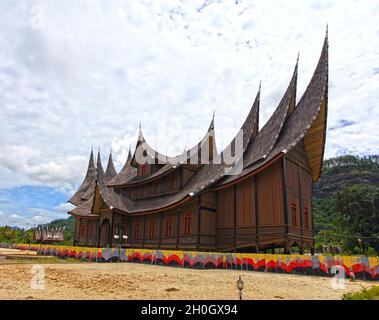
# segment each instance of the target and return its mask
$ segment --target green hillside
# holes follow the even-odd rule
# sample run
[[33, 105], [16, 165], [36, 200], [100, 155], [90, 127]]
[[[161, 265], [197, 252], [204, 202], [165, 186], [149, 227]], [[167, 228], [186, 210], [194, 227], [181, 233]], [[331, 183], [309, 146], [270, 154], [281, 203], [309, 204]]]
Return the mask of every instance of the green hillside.
[[[35, 228], [33, 228], [26, 230], [15, 227], [3, 226], [5, 227], [0, 227], [0, 243], [34, 243], [35, 241], [34, 236]], [[61, 227], [65, 227], [64, 236], [65, 241], [60, 244], [73, 245], [73, 239], [75, 219], [72, 216], [67, 219], [61, 219], [55, 220], [47, 224], [43, 225], [43, 227], [56, 228]]]
[[[314, 224], [316, 236], [316, 245], [331, 244], [342, 246], [345, 253], [361, 253], [362, 247], [366, 254], [375, 255], [379, 250], [379, 156], [358, 157], [349, 155], [325, 160], [321, 180], [314, 184]], [[361, 243], [357, 240], [361, 238]]]

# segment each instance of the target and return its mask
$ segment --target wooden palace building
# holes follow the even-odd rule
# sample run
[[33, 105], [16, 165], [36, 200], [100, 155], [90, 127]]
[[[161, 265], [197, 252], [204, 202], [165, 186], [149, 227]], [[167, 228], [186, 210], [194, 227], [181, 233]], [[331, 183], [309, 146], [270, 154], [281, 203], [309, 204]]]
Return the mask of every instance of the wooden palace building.
[[[129, 151], [128, 159], [120, 172], [116, 172], [110, 153], [106, 171], [103, 170], [99, 152], [96, 163], [92, 150], [86, 175], [79, 189], [68, 201], [77, 207], [68, 213], [76, 218], [75, 235], [75, 244], [82, 246], [148, 248], [233, 252], [262, 252], [269, 249], [280, 248], [287, 253], [294, 247], [312, 250], [314, 246], [312, 204], [312, 183], [320, 179], [325, 144], [328, 96], [328, 40], [326, 35], [319, 61], [308, 86], [298, 102], [296, 98], [297, 86], [297, 62], [287, 88], [275, 111], [264, 126], [259, 131], [260, 88], [240, 132], [222, 152], [218, 153], [216, 149], [213, 118], [205, 137], [194, 147], [175, 157], [165, 156], [149, 146], [140, 130], [134, 154]], [[226, 161], [228, 155], [234, 159], [233, 163]]]

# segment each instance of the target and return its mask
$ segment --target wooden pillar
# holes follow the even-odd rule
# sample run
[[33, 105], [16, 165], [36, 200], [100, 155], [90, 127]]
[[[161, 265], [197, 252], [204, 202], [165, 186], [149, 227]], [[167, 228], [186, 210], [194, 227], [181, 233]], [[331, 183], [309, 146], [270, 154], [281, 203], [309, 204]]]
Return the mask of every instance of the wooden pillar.
[[177, 222], [176, 229], [176, 233], [177, 237], [176, 242], [176, 246], [177, 250], [179, 248], [180, 234], [180, 220], [181, 216], [180, 218], [181, 207], [178, 207], [177, 212], [176, 218]]
[[130, 246], [131, 246], [132, 242], [132, 219], [129, 215], [128, 222], [127, 221], [128, 225], [128, 238]]
[[163, 214], [161, 211], [160, 218], [160, 224], [159, 239], [159, 243], [158, 248], [161, 248], [162, 239], [163, 225]]
[[122, 248], [123, 243], [124, 227], [124, 215], [121, 214], [121, 219], [119, 233], [120, 241], [120, 245]]
[[108, 239], [109, 245], [109, 247], [112, 247], [113, 238], [114, 222], [114, 216], [115, 214], [113, 210], [112, 211], [112, 217], [111, 226], [109, 234], [109, 238], [111, 239]]
[[142, 246], [144, 249], [145, 245], [146, 231], [146, 215], [144, 215], [143, 218], [143, 235]]
[[259, 253], [259, 214], [258, 209], [259, 211], [258, 200], [258, 181], [257, 179], [258, 175], [257, 173], [254, 177], [255, 188], [254, 189], [255, 208], [255, 212], [256, 218], [255, 216], [256, 228], [256, 252]]
[[286, 244], [286, 248], [287, 246], [289, 230], [289, 224], [288, 213], [287, 194], [287, 189], [286, 176], [285, 157], [283, 157], [281, 162], [282, 166], [282, 180], [283, 196], [284, 214], [285, 230]]
[[200, 238], [201, 230], [201, 197], [199, 194], [198, 198], [197, 215], [197, 239], [196, 248], [198, 249], [200, 248], [200, 244], [201, 236]]
[[88, 241], [89, 235], [89, 219], [87, 219], [86, 222], [86, 241], [85, 245], [88, 246], [88, 242], [90, 241]]
[[78, 219], [75, 215], [74, 224], [74, 246], [76, 246], [77, 232], [77, 219]]
[[[310, 206], [309, 210], [310, 216], [311, 221], [310, 222], [312, 233], [312, 243], [311, 254], [314, 255], [315, 240], [314, 239], [314, 227], [313, 210], [313, 193], [311, 192]], [[312, 189], [312, 181], [310, 178], [310, 182], [309, 180], [311, 191]]]
[[101, 239], [101, 212], [100, 215], [98, 226], [97, 242], [97, 246], [100, 247], [101, 245], [100, 241]]
[[236, 201], [237, 203], [236, 194], [237, 196], [236, 188], [236, 184], [234, 184], [233, 187], [233, 223], [234, 227], [233, 234], [233, 251], [236, 252], [237, 238], [237, 208]]
[[[300, 167], [298, 163], [297, 167], [298, 183], [298, 191], [299, 203], [300, 211], [299, 209], [300, 223], [300, 227], [301, 245], [300, 252], [304, 252], [303, 251], [304, 244], [303, 241], [303, 208], [302, 199], [301, 186], [300, 171]], [[302, 254], [304, 253], [300, 253]]]

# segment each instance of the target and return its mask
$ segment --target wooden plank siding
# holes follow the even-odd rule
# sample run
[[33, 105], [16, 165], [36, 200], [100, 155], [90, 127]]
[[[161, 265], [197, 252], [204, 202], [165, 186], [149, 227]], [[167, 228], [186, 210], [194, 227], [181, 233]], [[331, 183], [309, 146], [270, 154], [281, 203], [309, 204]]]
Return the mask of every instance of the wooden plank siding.
[[284, 214], [282, 172], [279, 160], [278, 162], [276, 162], [265, 171], [261, 172], [257, 175], [258, 210], [260, 226], [271, 226], [284, 225]]
[[[306, 149], [303, 140], [286, 155], [285, 159], [286, 191], [289, 220], [289, 237], [299, 245], [302, 247], [306, 242], [309, 246], [313, 246], [313, 224], [312, 201], [312, 172], [308, 160]], [[293, 218], [292, 211], [295, 206], [296, 208], [296, 223]], [[309, 215], [305, 215], [307, 211]]]
[[235, 227], [234, 222], [234, 187], [232, 186], [227, 188], [219, 190], [218, 193], [217, 216], [217, 221], [216, 242], [218, 250], [230, 250], [234, 245], [234, 231]]
[[[75, 241], [81, 245], [96, 243], [101, 246], [111, 245], [118, 246], [121, 240], [113, 240], [113, 234], [128, 235], [128, 240], [121, 243], [124, 247], [214, 251], [246, 251], [264, 250], [276, 247], [289, 247], [293, 245], [313, 245], [312, 188], [312, 175], [303, 140], [282, 158], [278, 159], [263, 170], [234, 184], [218, 190], [206, 191], [175, 207], [156, 213], [122, 214], [108, 208], [97, 193], [93, 212], [100, 215], [96, 227], [96, 235], [93, 239], [92, 224], [84, 219], [76, 218]], [[192, 168], [182, 167], [182, 169], [173, 172], [162, 178], [160, 185], [161, 190], [167, 190], [170, 178], [176, 177], [175, 191], [190, 180], [194, 173]], [[107, 219], [110, 225], [109, 240], [108, 244], [100, 233], [102, 223]], [[168, 235], [167, 219], [172, 219], [172, 234]], [[139, 224], [139, 235], [136, 239], [136, 228]], [[291, 214], [294, 207], [296, 210], [295, 215]], [[154, 233], [149, 232], [153, 227]], [[118, 191], [125, 192], [125, 188]]]

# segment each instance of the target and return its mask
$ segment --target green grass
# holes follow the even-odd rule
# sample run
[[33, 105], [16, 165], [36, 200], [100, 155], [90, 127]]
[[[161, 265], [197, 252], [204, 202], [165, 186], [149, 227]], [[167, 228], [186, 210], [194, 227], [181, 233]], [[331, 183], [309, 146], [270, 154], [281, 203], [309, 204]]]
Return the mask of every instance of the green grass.
[[342, 296], [342, 300], [379, 300], [379, 286], [374, 286], [369, 289], [363, 288], [363, 290], [359, 292], [353, 293], [349, 293], [345, 294]]

